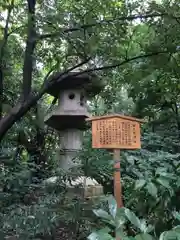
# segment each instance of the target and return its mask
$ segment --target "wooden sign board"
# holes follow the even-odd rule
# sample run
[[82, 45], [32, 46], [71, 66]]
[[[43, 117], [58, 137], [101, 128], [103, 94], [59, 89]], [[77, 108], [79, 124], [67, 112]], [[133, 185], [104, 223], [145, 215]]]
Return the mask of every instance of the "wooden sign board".
[[110, 115], [99, 117], [93, 117], [88, 119], [88, 121], [92, 121], [92, 146], [93, 148], [114, 149], [137, 149], [141, 148], [140, 135], [140, 123], [144, 121], [134, 118], [116, 114], [117, 115]]

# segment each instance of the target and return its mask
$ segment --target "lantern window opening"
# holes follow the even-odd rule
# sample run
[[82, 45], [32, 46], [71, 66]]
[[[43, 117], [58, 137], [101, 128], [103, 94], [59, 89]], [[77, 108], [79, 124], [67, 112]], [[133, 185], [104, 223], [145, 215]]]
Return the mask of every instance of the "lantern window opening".
[[80, 106], [82, 106], [83, 108], [85, 101], [85, 97], [83, 93], [81, 93], [80, 96]]
[[74, 93], [70, 93], [68, 96], [69, 99], [71, 100], [75, 99], [75, 94]]

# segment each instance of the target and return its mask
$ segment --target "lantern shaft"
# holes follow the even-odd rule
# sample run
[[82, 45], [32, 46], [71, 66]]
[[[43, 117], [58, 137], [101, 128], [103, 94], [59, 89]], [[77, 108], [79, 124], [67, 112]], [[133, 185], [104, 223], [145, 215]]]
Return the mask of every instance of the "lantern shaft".
[[77, 151], [71, 151], [65, 150], [61, 152], [60, 155], [60, 159], [59, 164], [60, 168], [64, 169], [65, 171], [71, 168], [79, 165], [80, 163], [81, 162], [77, 160]]
[[60, 149], [65, 150], [70, 150], [74, 151], [81, 150], [82, 146], [83, 132], [81, 130], [77, 129], [67, 129], [63, 131], [60, 131]]
[[68, 130], [61, 131], [60, 134], [60, 149], [62, 150], [61, 152], [60, 163], [60, 167], [66, 170], [80, 163], [77, 159], [77, 156], [80, 149], [81, 151], [82, 145], [83, 132], [81, 130], [77, 129], [66, 129]]

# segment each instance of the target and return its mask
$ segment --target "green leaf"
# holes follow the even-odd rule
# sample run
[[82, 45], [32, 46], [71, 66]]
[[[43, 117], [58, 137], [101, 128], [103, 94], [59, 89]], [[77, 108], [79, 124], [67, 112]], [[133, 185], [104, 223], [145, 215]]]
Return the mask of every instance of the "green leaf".
[[100, 239], [97, 233], [95, 232], [91, 233], [87, 238], [89, 240], [96, 240]]
[[156, 173], [154, 174], [159, 175], [163, 174], [162, 173], [163, 171], [163, 173], [167, 171], [167, 168], [163, 167], [159, 167], [156, 169]]
[[147, 232], [148, 233], [153, 231], [154, 230], [154, 226], [152, 225], [148, 225], [146, 233]]
[[108, 227], [106, 227], [98, 231], [98, 233], [108, 233], [112, 230]]
[[157, 197], [157, 188], [154, 183], [150, 182], [146, 185], [146, 189], [147, 188], [149, 194], [154, 197]]
[[167, 179], [168, 177], [168, 179], [172, 179], [173, 180], [177, 178], [173, 175], [174, 174], [168, 173], [166, 168], [159, 167], [158, 169], [157, 167], [156, 174], [157, 175], [159, 175]]
[[108, 199], [109, 210], [112, 217], [115, 218], [117, 213], [117, 204], [115, 198], [112, 196], [111, 195]]
[[146, 233], [148, 229], [147, 225], [146, 220], [144, 220], [144, 219], [140, 221], [140, 228], [141, 232]]
[[169, 189], [171, 188], [169, 184], [169, 182], [166, 178], [162, 177], [160, 177], [156, 179], [156, 181], [166, 188]]
[[125, 235], [122, 228], [118, 228], [120, 229], [116, 229], [116, 236], [119, 237], [124, 240], [126, 236]]
[[135, 185], [135, 190], [140, 189], [146, 184], [146, 180], [142, 179], [138, 179], [140, 180], [136, 180]]
[[139, 229], [140, 229], [141, 225], [141, 223], [139, 219], [133, 212], [126, 208], [125, 210], [125, 214], [128, 219], [133, 225]]
[[175, 227], [174, 226], [173, 231], [175, 231], [178, 239], [180, 239], [180, 225], [179, 225]]
[[173, 231], [175, 231], [178, 237], [179, 240], [180, 238], [180, 225], [179, 225], [175, 227], [174, 226]]
[[93, 233], [89, 235], [87, 239], [90, 240], [112, 240], [115, 238], [111, 238], [113, 237], [107, 233], [99, 232], [93, 232]]
[[126, 216], [125, 215], [125, 208], [119, 208], [117, 209], [116, 218], [116, 227], [117, 229], [123, 225], [127, 220]]
[[177, 232], [172, 230], [170, 231], [166, 231], [161, 234], [159, 238], [159, 240], [176, 240], [178, 238], [179, 240], [179, 236], [178, 235], [180, 234], [175, 233]]
[[153, 240], [153, 238], [150, 234], [144, 233], [143, 234], [139, 234], [135, 236], [135, 239], [138, 240]]
[[176, 211], [175, 212], [174, 210], [173, 215], [176, 219], [180, 221], [180, 213]]
[[105, 211], [102, 209], [96, 209], [98, 210], [93, 210], [94, 214], [98, 217], [109, 220], [113, 220], [112, 219], [111, 215], [110, 215]]

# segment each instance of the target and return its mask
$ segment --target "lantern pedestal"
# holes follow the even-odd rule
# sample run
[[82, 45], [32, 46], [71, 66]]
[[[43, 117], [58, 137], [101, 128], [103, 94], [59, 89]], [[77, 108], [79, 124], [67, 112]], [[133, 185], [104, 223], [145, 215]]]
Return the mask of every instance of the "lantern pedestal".
[[69, 189], [69, 193], [75, 195], [79, 197], [82, 197], [86, 199], [90, 199], [95, 197], [99, 197], [103, 195], [103, 186], [99, 184], [98, 183], [95, 179], [92, 179], [88, 177], [80, 177], [70, 183], [72, 185], [68, 184]]

